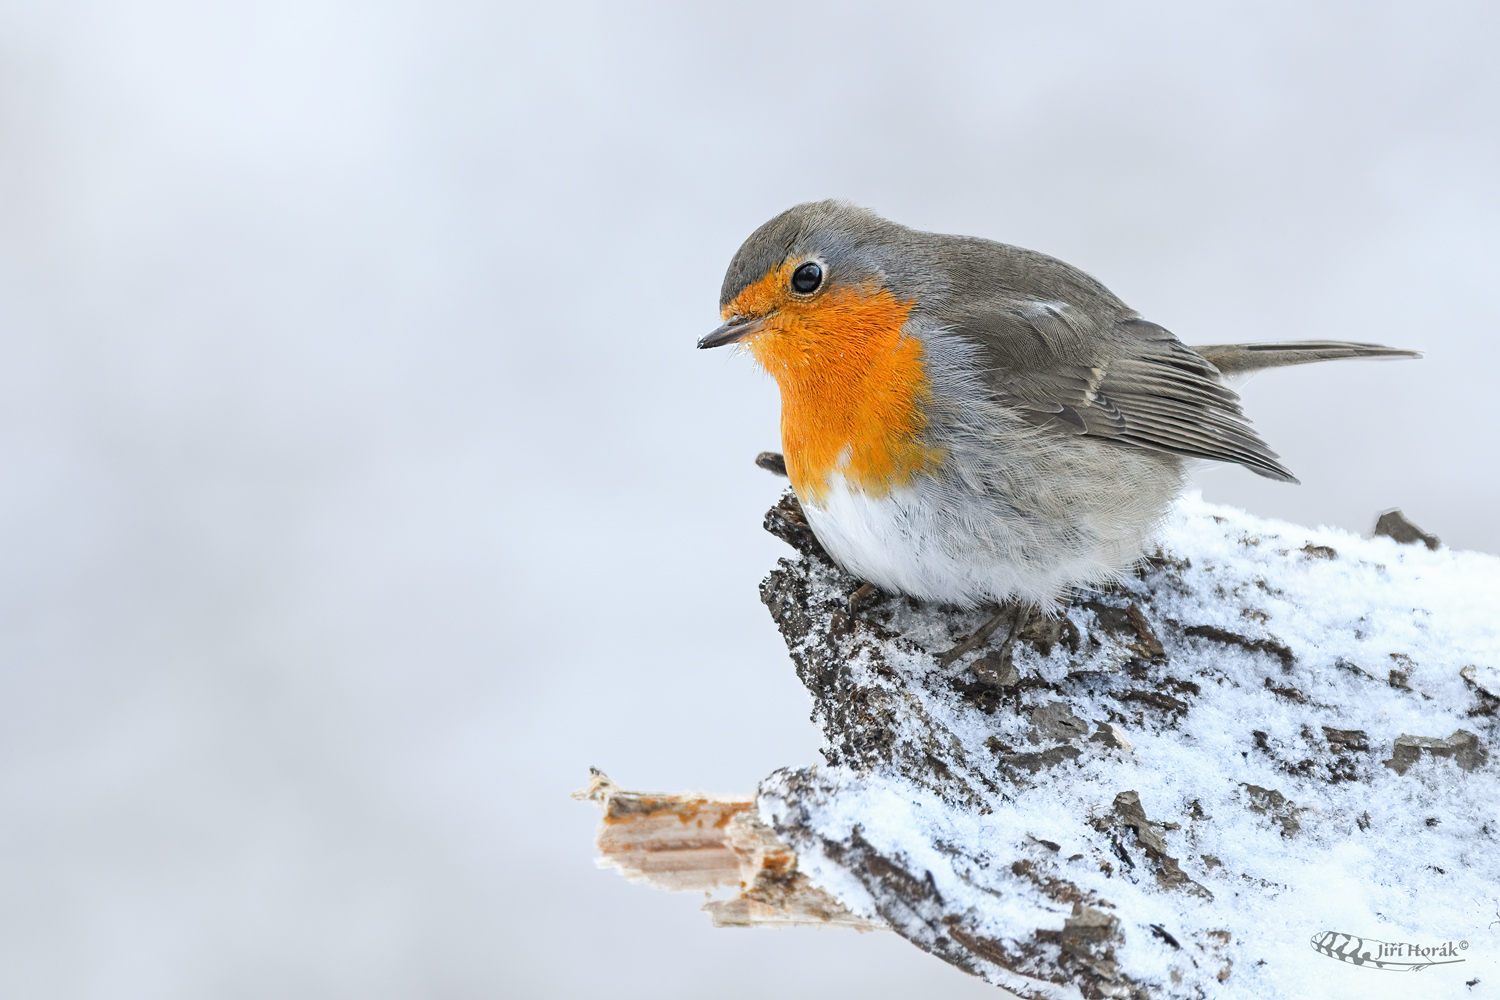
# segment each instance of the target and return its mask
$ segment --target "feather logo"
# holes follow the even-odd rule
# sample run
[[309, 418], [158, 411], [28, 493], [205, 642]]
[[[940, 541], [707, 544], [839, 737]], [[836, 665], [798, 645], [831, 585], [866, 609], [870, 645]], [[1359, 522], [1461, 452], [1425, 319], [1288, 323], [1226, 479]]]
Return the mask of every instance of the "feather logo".
[[1446, 941], [1436, 945], [1421, 945], [1408, 942], [1389, 942], [1366, 938], [1333, 931], [1325, 931], [1310, 938], [1313, 949], [1326, 956], [1353, 965], [1391, 971], [1420, 971], [1435, 965], [1457, 964], [1467, 960], [1458, 954], [1469, 949], [1468, 941]]

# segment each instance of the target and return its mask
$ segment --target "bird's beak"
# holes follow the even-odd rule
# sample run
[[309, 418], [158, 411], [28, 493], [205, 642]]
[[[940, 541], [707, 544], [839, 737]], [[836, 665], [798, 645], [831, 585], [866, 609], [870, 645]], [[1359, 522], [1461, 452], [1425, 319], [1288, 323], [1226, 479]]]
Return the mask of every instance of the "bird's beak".
[[752, 318], [734, 317], [727, 322], [698, 341], [697, 347], [701, 349], [712, 348], [734, 343], [760, 332], [764, 327], [764, 318]]

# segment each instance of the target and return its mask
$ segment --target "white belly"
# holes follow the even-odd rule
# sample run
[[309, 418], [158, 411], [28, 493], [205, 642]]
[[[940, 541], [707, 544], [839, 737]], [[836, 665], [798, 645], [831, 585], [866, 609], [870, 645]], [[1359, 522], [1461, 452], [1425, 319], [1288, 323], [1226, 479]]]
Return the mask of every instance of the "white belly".
[[915, 483], [874, 497], [834, 473], [822, 498], [802, 501], [810, 526], [826, 550], [845, 570], [885, 591], [967, 606], [1016, 600], [1043, 607], [1068, 594], [1072, 587], [1102, 583], [1117, 577], [1136, 560], [1179, 486], [1175, 465], [1154, 476], [1121, 476], [1112, 481], [1128, 487], [1108, 491], [1071, 489], [1054, 475], [1049, 489], [1000, 491], [993, 480], [974, 490], [950, 477], [919, 477]]

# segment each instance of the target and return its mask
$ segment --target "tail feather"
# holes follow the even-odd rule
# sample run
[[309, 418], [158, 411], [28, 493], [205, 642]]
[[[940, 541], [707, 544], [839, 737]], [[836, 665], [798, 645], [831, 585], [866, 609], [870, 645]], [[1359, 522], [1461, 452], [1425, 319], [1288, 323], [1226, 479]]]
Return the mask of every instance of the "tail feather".
[[1323, 361], [1362, 358], [1421, 358], [1421, 352], [1393, 348], [1368, 343], [1329, 341], [1294, 341], [1292, 342], [1214, 345], [1195, 346], [1191, 349], [1216, 367], [1225, 376], [1247, 374], [1264, 369]]

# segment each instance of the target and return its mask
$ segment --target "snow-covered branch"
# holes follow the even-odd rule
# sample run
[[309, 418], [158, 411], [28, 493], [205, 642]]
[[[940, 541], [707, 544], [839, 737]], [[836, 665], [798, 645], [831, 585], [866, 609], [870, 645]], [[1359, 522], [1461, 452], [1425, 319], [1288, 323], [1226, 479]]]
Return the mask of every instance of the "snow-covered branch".
[[[945, 667], [940, 657], [989, 616], [879, 594], [851, 611], [849, 597], [860, 585], [825, 558], [790, 493], [767, 515], [767, 528], [797, 548], [762, 583], [762, 598], [783, 634], [825, 737], [824, 765], [777, 772], [734, 806], [717, 878], [773, 913], [779, 902], [759, 890], [766, 859], [834, 920], [888, 927], [935, 955], [1024, 997], [1304, 997], [1310, 982], [1332, 983], [1326, 995], [1366, 995], [1393, 987], [1371, 978], [1423, 967], [1422, 996], [1474, 996], [1500, 985], [1500, 777], [1495, 751], [1500, 706], [1500, 558], [1266, 521], [1188, 497], [1163, 528], [1160, 549], [1119, 586], [1079, 595], [1057, 616], [1027, 613], [973, 654]], [[607, 817], [602, 845], [621, 822]], [[612, 863], [634, 870], [607, 846]]]

